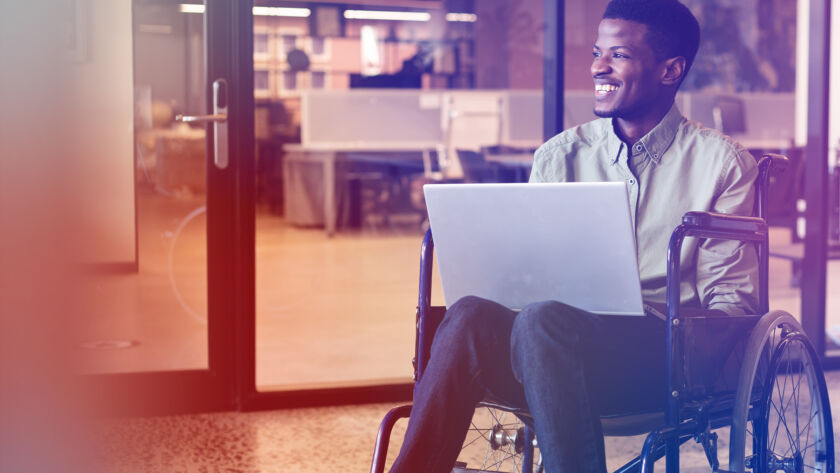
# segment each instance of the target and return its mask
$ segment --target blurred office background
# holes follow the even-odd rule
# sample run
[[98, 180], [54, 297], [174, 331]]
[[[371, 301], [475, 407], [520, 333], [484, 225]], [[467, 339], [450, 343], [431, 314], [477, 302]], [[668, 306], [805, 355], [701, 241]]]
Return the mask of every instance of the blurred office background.
[[[252, 112], [253, 149], [247, 154], [229, 153], [235, 184], [216, 191], [207, 167], [215, 159], [207, 145], [212, 124], [179, 122], [174, 118], [212, 113], [213, 81], [206, 72], [208, 53], [206, 25], [214, 25], [204, 5], [171, 0], [65, 0], [68, 62], [77, 113], [89, 124], [77, 133], [85, 179], [77, 195], [85, 212], [89, 241], [79, 256], [90, 269], [89, 304], [82, 313], [73, 345], [83, 372], [106, 385], [112, 380], [153, 379], [185, 384], [195, 373], [214, 370], [212, 358], [230, 361], [257, 393], [299, 393], [328, 389], [391, 386], [393, 397], [404, 396], [411, 381], [419, 244], [427, 224], [421, 188], [427, 182], [526, 182], [533, 151], [544, 139], [544, 110], [546, 95], [562, 97], [564, 128], [592, 120], [591, 46], [606, 0], [566, 0], [562, 16], [545, 10], [544, 0], [372, 0], [320, 2], [256, 1], [249, 17], [232, 27], [240, 39], [226, 66], [253, 82], [252, 101], [238, 109]], [[809, 31], [808, 3], [783, 0], [686, 1], [700, 19], [704, 38], [700, 54], [676, 101], [688, 118], [729, 133], [756, 154], [779, 151], [792, 157], [793, 167], [777, 179], [772, 197], [774, 306], [801, 315], [806, 204], [804, 191], [807, 136]], [[834, 85], [827, 168], [833, 184], [822, 197], [834, 257], [838, 238], [838, 152], [840, 105]], [[840, 348], [840, 263], [828, 260], [826, 350]], [[233, 289], [214, 282], [213, 273], [252, 271], [254, 283]], [[543, 90], [546, 60], [553, 58], [563, 63], [562, 90]], [[208, 270], [209, 258], [252, 258], [253, 266]], [[228, 252], [208, 242], [227, 231], [246, 233]], [[232, 328], [244, 318], [254, 331], [253, 343], [239, 344], [241, 334]], [[212, 201], [231, 208], [237, 219], [226, 222], [212, 216]], [[546, 35], [559, 31], [564, 39], [556, 52], [545, 47]], [[269, 405], [306, 404], [300, 397], [278, 397]], [[840, 83], [835, 60], [831, 84]], [[222, 293], [234, 295], [217, 303], [212, 299]], [[231, 91], [248, 88], [231, 80]]]
[[[0, 204], [2, 264], [0, 268], [0, 383], [4, 466], [9, 471], [61, 471], [81, 448], [75, 413], [90, 408], [123, 415], [171, 414], [404, 401], [410, 399], [419, 248], [427, 223], [421, 189], [428, 182], [514, 182], [528, 179], [533, 150], [555, 129], [592, 120], [591, 46], [606, 0], [416, 0], [295, 1], [55, 0], [9, 4], [0, 18], [0, 104]], [[705, 43], [676, 101], [686, 117], [730, 134], [757, 156], [768, 151], [790, 155], [793, 166], [775, 179], [771, 197], [771, 306], [799, 316], [830, 369], [840, 367], [840, 88], [840, 61], [821, 52], [840, 50], [840, 4], [816, 0], [685, 0], [701, 21]], [[364, 465], [384, 405], [272, 413], [122, 420], [106, 425], [105, 437], [128, 443], [141, 471], [211, 469], [254, 461], [246, 470], [284, 468], [274, 446], [318, 463], [305, 446], [326, 439]], [[831, 18], [811, 14], [832, 3]], [[836, 398], [837, 381], [832, 372], [828, 384]], [[325, 467], [347, 465], [348, 455]], [[433, 301], [443, 302], [436, 280]]]

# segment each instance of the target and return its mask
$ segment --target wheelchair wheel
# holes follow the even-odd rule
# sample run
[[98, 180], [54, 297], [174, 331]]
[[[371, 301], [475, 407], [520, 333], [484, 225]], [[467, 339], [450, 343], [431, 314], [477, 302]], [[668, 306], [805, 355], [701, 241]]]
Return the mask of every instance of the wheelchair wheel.
[[826, 385], [818, 358], [797, 321], [789, 314], [780, 311], [765, 314], [750, 335], [741, 369], [730, 434], [730, 470], [736, 472], [750, 471], [756, 473], [783, 471], [791, 473], [810, 472], [830, 473], [834, 471], [833, 432]]
[[757, 407], [758, 413], [754, 421], [756, 442], [756, 450], [754, 470], [758, 472], [828, 472], [834, 470], [833, 436], [828, 398], [824, 379], [815, 351], [802, 332], [791, 334], [784, 338], [773, 353], [761, 400]]
[[[543, 469], [533, 437], [527, 438], [525, 425], [515, 414], [495, 407], [481, 406], [476, 409], [453, 473], [494, 471], [517, 473], [542, 473]], [[531, 468], [523, 464], [527, 456], [532, 457]], [[526, 449], [530, 443], [534, 455], [526, 455]]]

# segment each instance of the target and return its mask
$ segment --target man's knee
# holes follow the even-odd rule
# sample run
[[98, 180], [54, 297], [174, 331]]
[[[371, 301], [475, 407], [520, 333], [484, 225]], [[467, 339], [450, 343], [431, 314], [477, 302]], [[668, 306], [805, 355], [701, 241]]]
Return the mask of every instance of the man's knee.
[[499, 350], [508, 351], [510, 340], [510, 331], [515, 315], [513, 311], [495, 302], [477, 297], [469, 296], [460, 299], [450, 306], [442, 322], [435, 335], [432, 350], [435, 352], [444, 350], [452, 357], [462, 359], [471, 358], [479, 361], [486, 359]]
[[512, 333], [512, 345], [529, 345], [546, 340], [554, 342], [561, 342], [577, 343], [581, 338], [586, 327], [590, 323], [587, 319], [591, 316], [581, 310], [557, 301], [546, 301], [529, 304], [520, 312], [514, 322]]
[[469, 328], [477, 328], [490, 323], [493, 319], [504, 316], [505, 308], [497, 303], [477, 296], [466, 296], [459, 299], [447, 310], [444, 321], [448, 325], [458, 326], [462, 329]]

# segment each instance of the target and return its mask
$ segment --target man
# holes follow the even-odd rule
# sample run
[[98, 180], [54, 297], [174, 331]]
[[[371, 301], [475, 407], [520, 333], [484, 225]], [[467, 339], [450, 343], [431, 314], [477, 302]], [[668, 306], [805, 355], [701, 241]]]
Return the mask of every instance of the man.
[[[552, 138], [536, 151], [531, 182], [626, 181], [638, 244], [643, 296], [650, 313], [644, 317], [597, 316], [556, 301], [534, 303], [517, 313], [491, 301], [470, 296], [451, 305], [434, 339], [430, 363], [417, 387], [406, 439], [391, 472], [444, 473], [452, 469], [476, 403], [488, 397], [530, 410], [544, 463], [549, 473], [605, 472], [605, 455], [599, 415], [663, 408], [665, 379], [665, 324], [658, 315], [665, 303], [666, 251], [670, 234], [685, 212], [695, 210], [751, 215], [754, 200], [753, 183], [758, 170], [752, 156], [725, 136], [684, 119], [674, 104], [674, 96], [691, 65], [699, 46], [699, 25], [689, 10], [676, 0], [613, 0], [606, 8], [593, 49], [592, 75], [595, 87], [595, 114], [602, 118], [568, 130]], [[685, 307], [722, 314], [755, 313], [758, 263], [751, 247], [735, 242], [688, 240], [681, 255], [681, 301]]]

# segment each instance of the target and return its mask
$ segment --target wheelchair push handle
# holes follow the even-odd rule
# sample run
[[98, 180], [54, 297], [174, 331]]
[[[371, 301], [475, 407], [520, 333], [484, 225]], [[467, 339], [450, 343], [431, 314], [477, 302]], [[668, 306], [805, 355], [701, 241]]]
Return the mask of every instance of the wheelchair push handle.
[[758, 160], [758, 168], [759, 172], [756, 182], [756, 197], [754, 211], [754, 215], [760, 218], [766, 218], [766, 213], [767, 197], [769, 190], [771, 173], [780, 172], [784, 172], [788, 166], [790, 162], [789, 158], [780, 154], [770, 153], [766, 153]]

